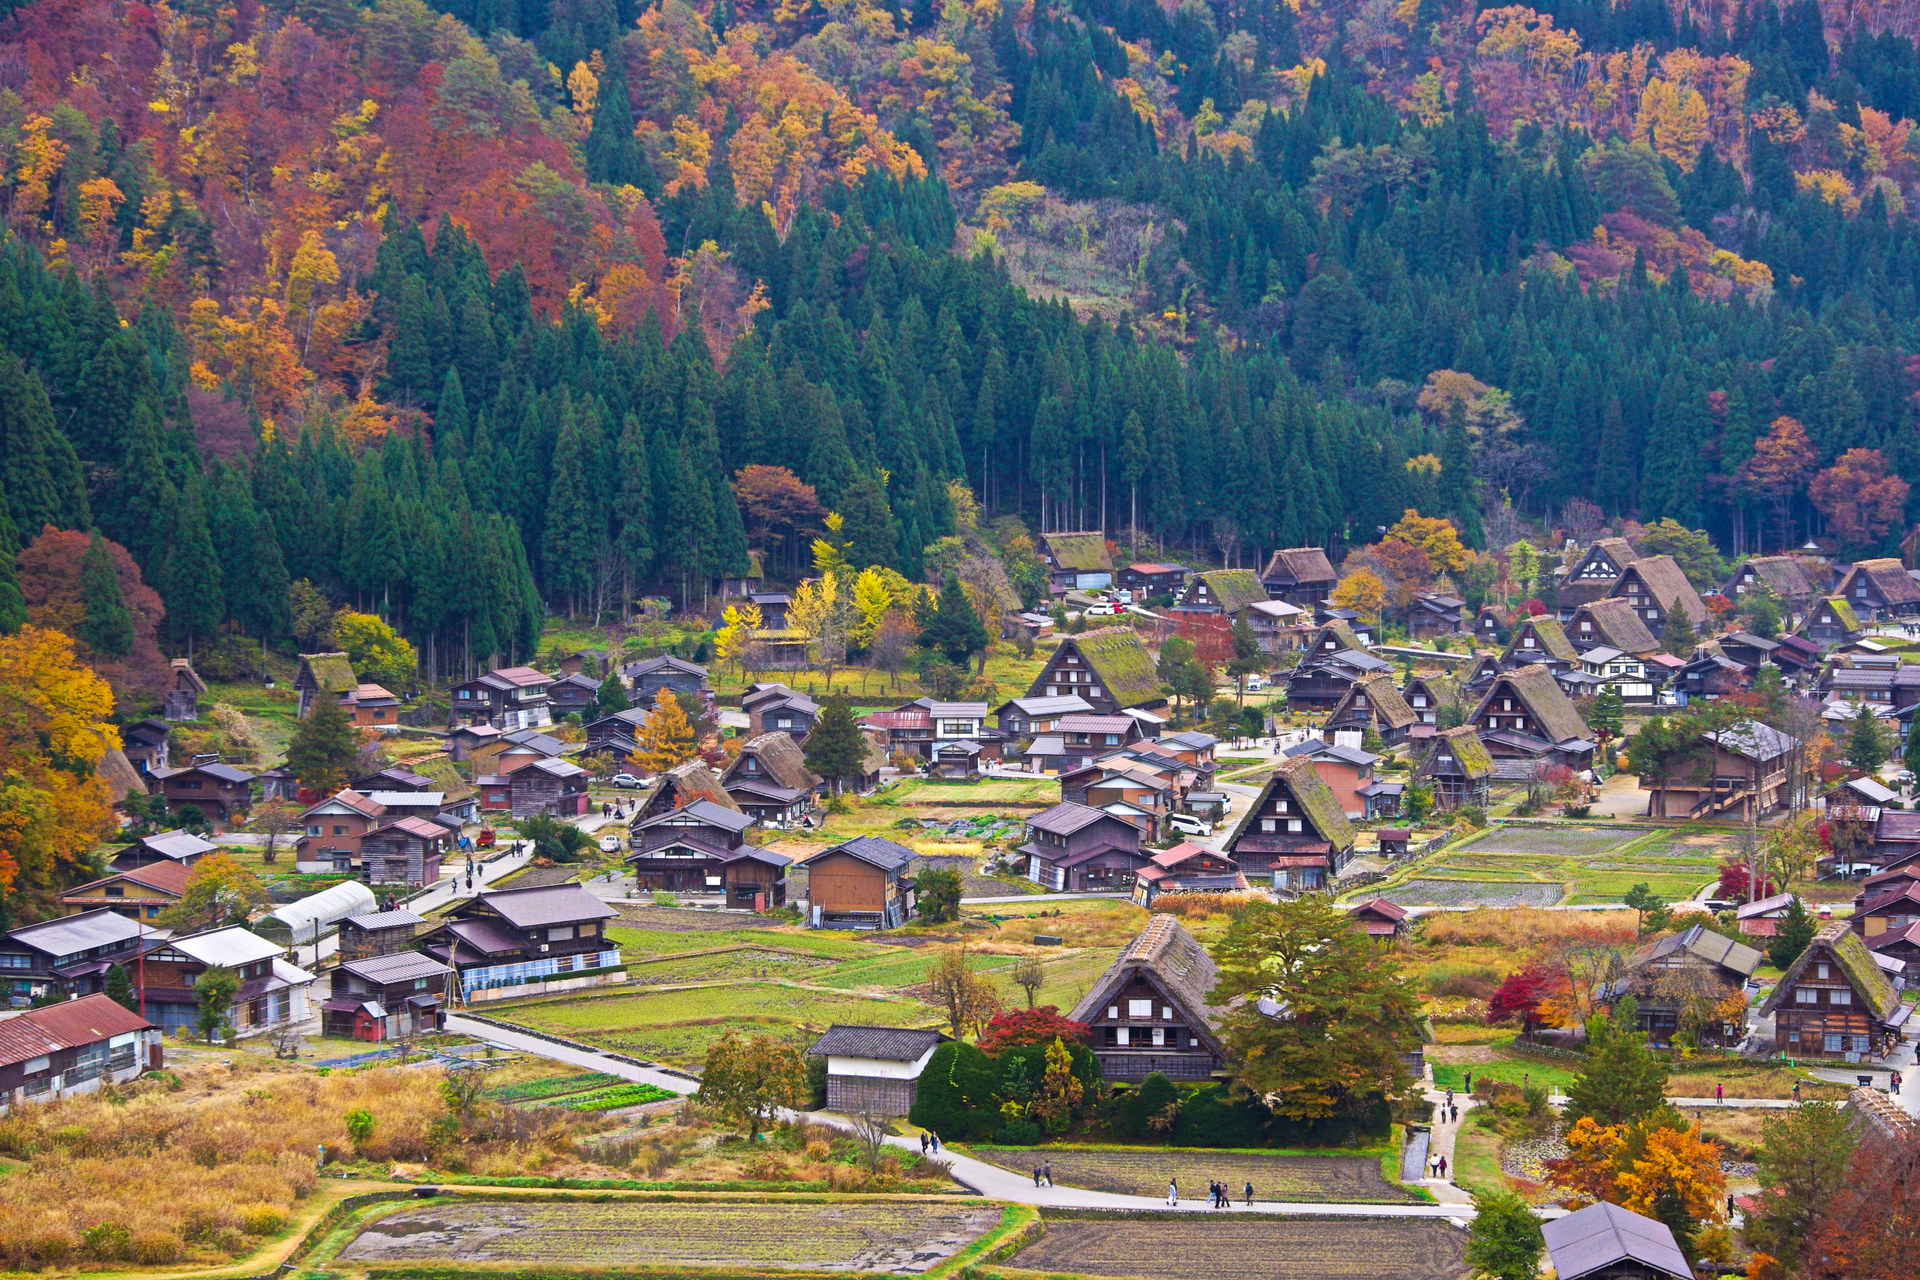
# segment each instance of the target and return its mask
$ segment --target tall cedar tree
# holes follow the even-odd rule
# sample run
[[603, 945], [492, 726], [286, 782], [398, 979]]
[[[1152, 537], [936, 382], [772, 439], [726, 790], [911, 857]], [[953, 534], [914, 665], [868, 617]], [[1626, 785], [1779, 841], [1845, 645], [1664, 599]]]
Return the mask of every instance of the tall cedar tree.
[[1661, 634], [1660, 641], [1665, 652], [1676, 657], [1689, 658], [1699, 643], [1696, 630], [1684, 607], [1676, 602]]
[[359, 737], [344, 708], [332, 697], [324, 694], [315, 701], [309, 714], [296, 730], [288, 746], [288, 765], [302, 787], [320, 796], [330, 795], [345, 786], [360, 746]]
[[923, 646], [937, 650], [956, 666], [965, 667], [973, 654], [983, 652], [989, 643], [987, 631], [955, 576], [950, 575], [943, 584], [933, 610], [926, 620], [918, 642]]
[[1589, 1050], [1584, 1070], [1570, 1085], [1563, 1119], [1569, 1125], [1586, 1116], [1603, 1125], [1626, 1124], [1651, 1116], [1664, 1105], [1667, 1068], [1646, 1046], [1647, 1035], [1633, 1030], [1637, 1009], [1631, 996], [1624, 996], [1608, 1012], [1588, 1020]]
[[134, 620], [121, 588], [118, 574], [104, 539], [98, 531], [94, 531], [81, 561], [81, 593], [86, 616], [76, 635], [95, 655], [111, 658], [125, 657], [131, 650], [135, 639]]
[[1789, 902], [1767, 946], [1768, 963], [1783, 970], [1791, 966], [1812, 941], [1819, 927], [1819, 921], [1796, 894]]
[[1512, 1191], [1488, 1190], [1474, 1195], [1475, 1215], [1465, 1257], [1475, 1276], [1490, 1280], [1535, 1280], [1545, 1244], [1539, 1218], [1528, 1204]]
[[[1397, 1096], [1408, 1083], [1401, 1052], [1418, 1041], [1416, 996], [1400, 971], [1343, 913], [1317, 897], [1279, 903], [1254, 903], [1237, 912], [1222, 941], [1213, 948], [1221, 974], [1210, 1000], [1221, 1009], [1235, 1089], [1265, 1097], [1274, 1111], [1296, 1121], [1363, 1113], [1383, 1098]], [[1273, 1018], [1259, 1011], [1261, 1002], [1269, 997], [1285, 1009], [1285, 1017]]]
[[610, 671], [601, 683], [584, 716], [587, 721], [601, 718], [619, 711], [630, 709], [632, 703], [627, 690], [617, 671]]
[[1893, 745], [1891, 735], [1870, 706], [1863, 702], [1849, 725], [1845, 750], [1847, 762], [1862, 773], [1871, 775], [1882, 765], [1891, 753]]
[[845, 695], [835, 695], [825, 700], [820, 715], [807, 735], [804, 750], [807, 767], [832, 783], [835, 796], [841, 794], [847, 781], [858, 778], [863, 770], [869, 746], [856, 721], [850, 699]]
[[4, 504], [0, 502], [0, 636], [16, 635], [27, 622], [26, 602], [18, 580], [16, 558], [20, 548], [16, 530]]

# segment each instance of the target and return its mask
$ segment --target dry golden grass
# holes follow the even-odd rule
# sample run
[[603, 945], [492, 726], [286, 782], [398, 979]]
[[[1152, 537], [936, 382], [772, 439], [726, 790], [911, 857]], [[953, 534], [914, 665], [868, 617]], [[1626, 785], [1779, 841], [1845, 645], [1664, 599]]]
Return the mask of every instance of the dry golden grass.
[[[378, 1163], [425, 1160], [441, 1145], [442, 1163], [503, 1164], [516, 1174], [555, 1158], [555, 1144], [534, 1135], [522, 1140], [471, 1144], [449, 1151], [460, 1135], [434, 1126], [446, 1116], [439, 1070], [385, 1069], [327, 1075], [239, 1055], [231, 1067], [219, 1062], [148, 1077], [131, 1088], [38, 1106], [22, 1105], [0, 1120], [0, 1153], [26, 1162], [0, 1179], [0, 1269], [125, 1262], [156, 1265], [185, 1261], [218, 1263], [247, 1253], [283, 1228], [295, 1202], [315, 1188], [320, 1144], [335, 1158]], [[345, 1115], [361, 1107], [373, 1113], [374, 1130], [358, 1148], [348, 1139]]]
[[1636, 914], [1630, 911], [1564, 912], [1525, 907], [1434, 913], [1421, 920], [1421, 938], [1425, 944], [1444, 946], [1498, 946], [1510, 953], [1565, 941], [1586, 940], [1625, 944], [1634, 941], [1637, 927]]
[[1255, 893], [1173, 893], [1159, 895], [1153, 902], [1153, 912], [1171, 914], [1184, 920], [1196, 920], [1231, 914], [1234, 909], [1249, 902], [1264, 900], [1263, 896]]

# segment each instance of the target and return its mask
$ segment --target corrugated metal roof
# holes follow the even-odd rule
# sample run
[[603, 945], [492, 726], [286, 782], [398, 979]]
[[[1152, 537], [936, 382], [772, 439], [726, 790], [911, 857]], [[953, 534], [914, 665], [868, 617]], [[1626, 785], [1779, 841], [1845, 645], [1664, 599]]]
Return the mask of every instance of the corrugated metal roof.
[[1605, 1267], [1629, 1259], [1667, 1275], [1693, 1280], [1693, 1273], [1676, 1244], [1670, 1229], [1664, 1224], [1604, 1201], [1561, 1218], [1542, 1223], [1542, 1232], [1559, 1280], [1578, 1280]]
[[865, 1058], [886, 1061], [913, 1062], [948, 1036], [934, 1029], [913, 1029], [879, 1026], [834, 1024], [808, 1051], [817, 1055]]
[[10, 938], [53, 956], [60, 956], [125, 942], [143, 934], [151, 936], [154, 931], [109, 909], [102, 908], [14, 929], [8, 934]]
[[390, 955], [341, 962], [340, 969], [380, 985], [445, 975], [451, 972], [450, 968], [429, 956], [416, 952], [402, 952]]
[[19, 1063], [59, 1050], [89, 1045], [121, 1035], [150, 1028], [155, 1025], [102, 994], [94, 994], [27, 1012], [0, 1022], [0, 1065]]
[[577, 883], [567, 884], [485, 892], [478, 899], [499, 913], [501, 917], [517, 927], [525, 928], [608, 918], [618, 913]]

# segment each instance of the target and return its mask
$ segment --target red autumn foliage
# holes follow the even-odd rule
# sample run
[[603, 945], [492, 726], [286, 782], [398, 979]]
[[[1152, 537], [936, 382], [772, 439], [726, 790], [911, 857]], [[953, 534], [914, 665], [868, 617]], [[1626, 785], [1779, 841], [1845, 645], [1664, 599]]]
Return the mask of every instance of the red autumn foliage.
[[[79, 638], [74, 641], [77, 653], [112, 686], [118, 712], [131, 717], [139, 707], [156, 700], [170, 678], [168, 664], [159, 647], [156, 632], [166, 613], [159, 595], [143, 581], [140, 568], [123, 545], [107, 542], [126, 603], [134, 618], [134, 643], [124, 659], [99, 658]], [[32, 624], [76, 636], [87, 615], [81, 592], [81, 561], [90, 543], [88, 534], [45, 527], [39, 536], [16, 556], [17, 575]]]
[[1562, 974], [1543, 966], [1532, 965], [1509, 973], [1488, 1001], [1487, 1022], [1493, 1024], [1517, 1017], [1521, 1019], [1526, 1030], [1531, 1030], [1532, 1023], [1538, 1018], [1540, 1004], [1567, 985]]
[[1761, 876], [1754, 880], [1750, 869], [1746, 864], [1738, 862], [1722, 863], [1719, 869], [1718, 888], [1719, 896], [1749, 901], [1760, 898], [1770, 897], [1780, 891], [1771, 877]]
[[1014, 1047], [1050, 1043], [1057, 1037], [1070, 1044], [1085, 1042], [1089, 1034], [1088, 1025], [1061, 1016], [1056, 1005], [1042, 1005], [1034, 1008], [1008, 1011], [995, 1015], [988, 1024], [986, 1035], [980, 1039], [980, 1048], [989, 1055]]

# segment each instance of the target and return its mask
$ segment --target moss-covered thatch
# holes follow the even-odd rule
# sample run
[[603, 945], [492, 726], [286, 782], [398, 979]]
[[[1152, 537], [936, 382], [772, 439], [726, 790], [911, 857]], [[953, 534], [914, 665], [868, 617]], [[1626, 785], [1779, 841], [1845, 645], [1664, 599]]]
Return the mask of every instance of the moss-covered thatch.
[[1055, 563], [1060, 569], [1073, 572], [1098, 572], [1112, 570], [1112, 563], [1102, 532], [1063, 532], [1044, 535], [1043, 540]]
[[1205, 581], [1216, 605], [1229, 616], [1236, 614], [1250, 604], [1267, 602], [1269, 596], [1257, 573], [1249, 569], [1230, 569], [1204, 572], [1197, 576]]
[[1064, 638], [1061, 647], [1063, 653], [1069, 645], [1078, 652], [1120, 706], [1130, 707], [1160, 700], [1164, 697], [1154, 660], [1137, 633], [1127, 627], [1107, 627]]
[[1435, 775], [1437, 761], [1444, 748], [1449, 750], [1457, 763], [1460, 772], [1472, 781], [1490, 777], [1494, 769], [1494, 760], [1472, 725], [1462, 725], [1442, 732], [1435, 737], [1433, 745], [1415, 772], [1416, 778], [1427, 779]]
[[319, 691], [336, 695], [354, 691], [360, 683], [352, 668], [347, 654], [343, 652], [301, 655], [301, 662]]
[[1312, 756], [1302, 755], [1281, 762], [1258, 796], [1247, 809], [1226, 847], [1231, 850], [1249, 830], [1254, 830], [1258, 816], [1268, 812], [1268, 802], [1277, 787], [1292, 798], [1320, 837], [1328, 841], [1336, 852], [1352, 848], [1355, 841], [1355, 829], [1332, 791], [1318, 774]]
[[1830, 960], [1847, 979], [1862, 1006], [1876, 1019], [1887, 1018], [1899, 1001], [1898, 994], [1867, 948], [1865, 942], [1842, 920], [1823, 925], [1808, 946], [1785, 972], [1759, 1011], [1762, 1016], [1771, 1016], [1787, 998], [1811, 963], [1818, 959]]

